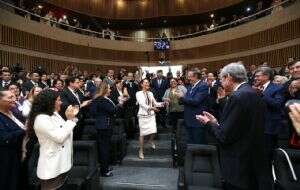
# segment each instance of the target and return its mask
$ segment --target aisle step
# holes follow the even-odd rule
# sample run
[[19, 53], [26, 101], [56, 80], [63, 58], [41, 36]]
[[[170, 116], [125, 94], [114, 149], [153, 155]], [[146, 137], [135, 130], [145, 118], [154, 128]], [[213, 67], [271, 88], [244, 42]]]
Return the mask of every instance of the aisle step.
[[115, 176], [108, 178], [101, 178], [100, 180], [101, 186], [103, 190], [176, 190], [177, 186], [178, 170], [171, 168], [161, 168], [139, 167], [129, 167], [121, 166], [115, 168], [113, 172]]
[[[145, 143], [145, 146], [144, 150], [145, 154], [158, 155], [158, 156], [167, 155], [171, 155], [171, 141], [169, 140], [157, 140], [159, 141], [155, 141], [156, 147], [156, 149], [154, 150], [151, 148], [149, 143]], [[128, 155], [137, 155], [138, 153], [139, 147], [139, 143], [137, 140], [133, 140], [128, 143], [127, 152]]]
[[122, 165], [125, 166], [140, 167], [144, 167], [169, 168], [173, 167], [172, 157], [167, 155], [161, 156], [145, 154], [145, 158], [142, 160], [139, 158], [137, 154], [135, 155], [129, 155], [124, 158], [122, 162]]

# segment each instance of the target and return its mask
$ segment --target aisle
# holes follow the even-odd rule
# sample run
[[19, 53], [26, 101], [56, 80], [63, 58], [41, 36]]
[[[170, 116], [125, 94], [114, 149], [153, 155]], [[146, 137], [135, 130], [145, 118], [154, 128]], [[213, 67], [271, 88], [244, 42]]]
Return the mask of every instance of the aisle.
[[138, 157], [138, 141], [134, 140], [130, 141], [128, 146], [127, 155], [124, 159], [121, 166], [115, 166], [113, 172], [114, 176], [110, 178], [101, 178], [100, 180], [101, 186], [103, 190], [177, 190], [178, 169], [172, 167], [171, 146], [171, 137], [169, 133], [160, 133], [156, 141], [157, 149], [153, 152], [151, 149], [149, 144], [146, 144], [145, 155], [145, 159], [141, 161]]

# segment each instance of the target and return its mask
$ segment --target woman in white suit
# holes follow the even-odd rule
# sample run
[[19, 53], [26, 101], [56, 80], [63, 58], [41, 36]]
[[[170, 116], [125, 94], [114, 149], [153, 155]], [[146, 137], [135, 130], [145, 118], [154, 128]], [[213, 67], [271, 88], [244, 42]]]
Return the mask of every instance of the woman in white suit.
[[154, 140], [155, 135], [157, 132], [155, 113], [159, 111], [156, 107], [163, 107], [165, 103], [161, 102], [157, 102], [154, 97], [153, 93], [149, 91], [150, 87], [150, 83], [147, 79], [143, 79], [140, 83], [142, 90], [137, 92], [136, 95], [137, 103], [139, 104], [138, 119], [140, 132], [139, 143], [140, 148], [139, 151], [139, 157], [140, 159], [144, 159], [144, 136], [150, 135], [150, 137], [149, 141], [153, 150], [156, 148], [153, 140]]
[[37, 175], [41, 183], [41, 189], [44, 190], [57, 189], [62, 187], [67, 178], [67, 174], [72, 166], [73, 130], [77, 122], [76, 115], [78, 112], [78, 108], [69, 106], [65, 112], [67, 120], [66, 122], [58, 113], [60, 111], [61, 103], [59, 93], [52, 90], [44, 90], [36, 97], [33, 103], [28, 122], [28, 129], [29, 135], [36, 134], [40, 147], [40, 151], [37, 168]]

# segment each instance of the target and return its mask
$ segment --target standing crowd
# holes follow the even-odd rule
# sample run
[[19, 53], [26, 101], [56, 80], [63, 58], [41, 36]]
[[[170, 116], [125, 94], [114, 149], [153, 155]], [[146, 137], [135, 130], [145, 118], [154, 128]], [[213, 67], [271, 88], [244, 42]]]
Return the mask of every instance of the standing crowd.
[[[170, 125], [175, 134], [178, 119], [183, 119], [189, 144], [207, 144], [207, 133], [215, 137], [219, 145], [220, 161], [226, 189], [266, 189], [271, 183], [271, 165], [273, 158], [273, 151], [280, 146], [287, 146], [300, 150], [300, 60], [289, 60], [288, 66], [277, 72], [265, 63], [259, 66], [251, 65], [247, 71], [241, 62], [228, 64], [215, 73], [209, 71], [205, 68], [201, 69], [195, 68], [187, 70], [182, 74], [179, 70], [174, 77], [171, 72], [165, 77], [161, 69], [154, 74], [146, 73], [146, 78], [141, 79], [139, 72], [131, 73], [123, 69], [117, 74], [112, 70], [108, 70], [106, 76], [73, 74], [65, 75], [47, 74], [40, 68], [31, 72], [25, 78], [24, 70], [4, 67], [1, 69], [0, 92], [0, 163], [1, 167], [0, 176], [0, 187], [8, 190], [25, 189], [28, 184], [26, 177], [28, 162], [35, 144], [39, 144], [39, 156], [37, 168], [37, 175], [40, 180], [42, 189], [62, 189], [72, 165], [72, 156], [73, 140], [81, 140], [84, 129], [84, 121], [89, 118], [94, 119], [97, 136], [100, 172], [103, 177], [109, 177], [113, 175], [110, 165], [110, 152], [112, 129], [116, 118], [123, 118], [127, 137], [131, 139], [139, 132], [139, 150], [136, 154], [140, 159], [144, 159], [145, 136], [149, 136], [149, 143], [152, 149], [156, 150], [155, 137], [157, 126], [164, 128]], [[134, 127], [137, 122], [139, 131]]]

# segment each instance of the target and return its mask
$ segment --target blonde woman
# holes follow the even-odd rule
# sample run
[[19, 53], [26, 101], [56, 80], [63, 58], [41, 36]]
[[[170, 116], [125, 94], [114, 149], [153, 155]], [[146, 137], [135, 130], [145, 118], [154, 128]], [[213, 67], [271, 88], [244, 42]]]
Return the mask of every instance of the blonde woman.
[[159, 111], [158, 107], [163, 107], [165, 103], [161, 102], [157, 102], [154, 97], [152, 92], [149, 91], [150, 87], [150, 83], [147, 79], [143, 79], [140, 83], [140, 86], [142, 90], [136, 93], [136, 98], [139, 105], [138, 118], [139, 126], [140, 130], [139, 145], [140, 146], [139, 153], [139, 157], [140, 159], [144, 159], [144, 136], [146, 136], [150, 135], [150, 137], [149, 141], [153, 150], [156, 148], [154, 141], [155, 133], [156, 135], [157, 131], [155, 116], [155, 112]]
[[110, 154], [110, 148], [112, 132], [112, 127], [113, 121], [118, 110], [122, 106], [122, 102], [116, 105], [109, 97], [111, 93], [110, 85], [106, 82], [102, 82], [98, 88], [97, 86], [96, 94], [94, 99], [91, 104], [91, 113], [95, 119], [95, 127], [98, 132], [98, 137], [99, 159], [101, 167], [100, 172], [103, 177], [109, 177], [114, 176], [112, 172], [109, 168]]

